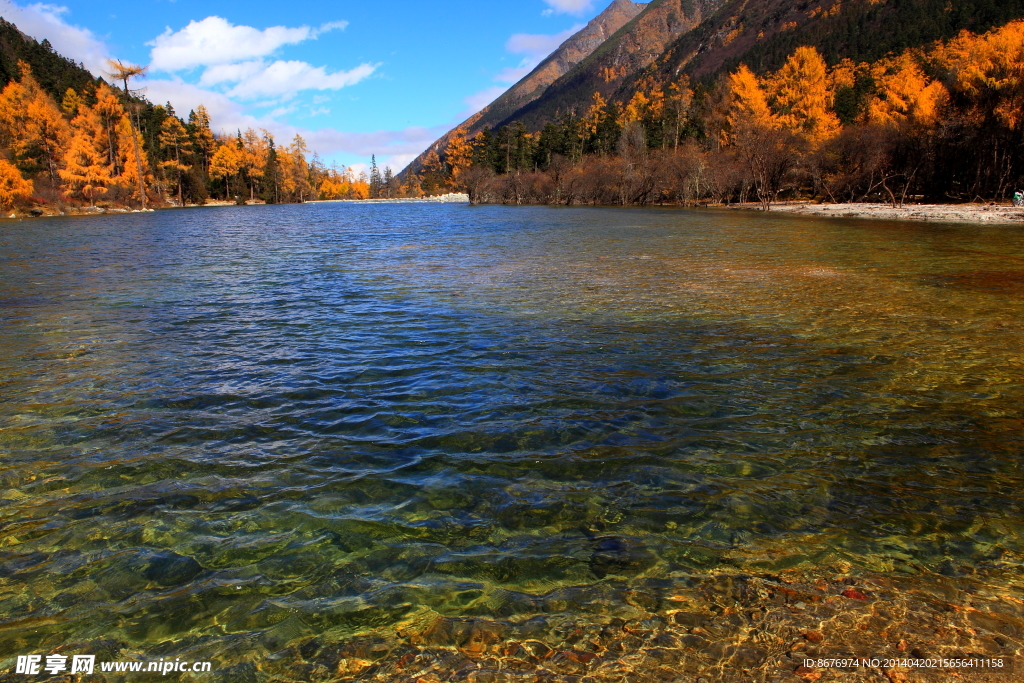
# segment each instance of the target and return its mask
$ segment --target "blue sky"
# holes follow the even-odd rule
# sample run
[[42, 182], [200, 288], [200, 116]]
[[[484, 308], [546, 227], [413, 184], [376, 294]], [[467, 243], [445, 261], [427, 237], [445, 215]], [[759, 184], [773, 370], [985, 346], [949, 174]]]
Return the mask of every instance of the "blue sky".
[[397, 171], [441, 134], [501, 93], [608, 4], [611, 0], [395, 0], [391, 2], [313, 2], [268, 0], [58, 0], [52, 3], [0, 0], [0, 15], [37, 39], [48, 38], [57, 50], [99, 73], [107, 56], [150, 66], [146, 95], [157, 104], [169, 100], [182, 116], [202, 101], [212, 113], [215, 131], [258, 126], [270, 130], [281, 143], [299, 132], [324, 158], [360, 168], [374, 155]]

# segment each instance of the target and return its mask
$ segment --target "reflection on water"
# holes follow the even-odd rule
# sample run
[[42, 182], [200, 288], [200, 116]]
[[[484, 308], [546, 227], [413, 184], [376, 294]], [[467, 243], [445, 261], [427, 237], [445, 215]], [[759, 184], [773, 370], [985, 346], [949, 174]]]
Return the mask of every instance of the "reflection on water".
[[[211, 210], [0, 224], [0, 654], [5, 672], [16, 654], [61, 652], [211, 660], [221, 681], [658, 680], [875, 680], [829, 671], [793, 673], [806, 654], [1013, 654], [1024, 644], [1022, 517], [1024, 242], [1015, 227], [955, 227], [677, 211], [336, 204]], [[946, 680], [896, 672], [887, 680]]]

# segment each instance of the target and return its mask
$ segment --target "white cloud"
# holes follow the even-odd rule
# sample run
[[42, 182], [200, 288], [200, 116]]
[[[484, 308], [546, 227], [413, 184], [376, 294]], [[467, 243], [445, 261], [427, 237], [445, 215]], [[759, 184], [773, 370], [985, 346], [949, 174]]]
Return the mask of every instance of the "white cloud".
[[478, 112], [488, 105], [507, 90], [507, 86], [493, 86], [468, 96], [464, 100], [468, 107], [464, 115], [468, 116]]
[[583, 28], [582, 23], [556, 34], [513, 34], [506, 43], [506, 50], [511, 53], [525, 55], [518, 66], [505, 68], [497, 74], [494, 80], [507, 83], [515, 83], [528, 74], [567, 39]]
[[266, 64], [262, 59], [231, 64], [222, 64], [211, 66], [204, 70], [198, 85], [206, 87], [222, 83], [236, 83], [258, 74], [266, 68]]
[[526, 55], [530, 58], [541, 60], [549, 55], [566, 40], [584, 27], [581, 23], [557, 34], [513, 34], [506, 43], [506, 49], [509, 53]]
[[62, 16], [69, 12], [68, 7], [39, 3], [22, 7], [9, 0], [0, 0], [0, 16], [14, 24], [24, 33], [40, 41], [47, 39], [58, 53], [81, 63], [95, 75], [103, 75], [109, 53], [108, 47], [90, 31], [67, 23]]
[[552, 12], [565, 13], [577, 15], [581, 14], [590, 9], [592, 4], [592, 0], [544, 0], [551, 8], [551, 10], [546, 10], [541, 14], [548, 15]]
[[527, 60], [523, 60], [518, 67], [508, 67], [499, 72], [494, 78], [495, 81], [512, 84], [517, 82], [530, 73], [536, 67], [537, 63]]
[[372, 75], [379, 65], [362, 64], [348, 71], [329, 72], [323, 67], [315, 67], [306, 62], [277, 60], [268, 64], [263, 62], [244, 62], [240, 64], [218, 65], [207, 70], [200, 80], [200, 84], [206, 86], [222, 83], [236, 83], [226, 94], [241, 99], [254, 99], [264, 97], [288, 97], [305, 90], [334, 90], [353, 85]]
[[391, 167], [393, 174], [397, 175], [400, 172], [410, 163], [417, 158], [418, 154], [408, 153], [410, 154], [396, 154], [388, 158], [385, 167]]
[[287, 114], [295, 112], [297, 110], [297, 106], [293, 105], [286, 107], [280, 107], [275, 109], [270, 112], [268, 116], [271, 118], [278, 118]]
[[317, 28], [306, 26], [293, 28], [277, 26], [261, 30], [248, 26], [234, 25], [219, 16], [211, 16], [199, 21], [191, 21], [185, 28], [173, 33], [168, 26], [165, 32], [149, 43], [153, 48], [151, 52], [151, 66], [154, 70], [170, 72], [204, 66], [222, 65], [265, 57], [270, 55], [283, 46], [317, 38], [322, 33], [347, 27], [347, 22], [329, 22]]

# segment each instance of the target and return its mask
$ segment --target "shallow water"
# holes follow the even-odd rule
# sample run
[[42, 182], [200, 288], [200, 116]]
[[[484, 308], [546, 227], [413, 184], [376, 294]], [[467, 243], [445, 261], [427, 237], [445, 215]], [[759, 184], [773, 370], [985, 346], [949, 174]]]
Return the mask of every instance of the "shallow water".
[[[213, 209], [0, 224], [0, 671], [12, 669], [13, 655], [62, 651], [213, 660], [221, 680], [399, 680], [410, 661], [442, 680], [497, 656], [556, 663], [548, 653], [514, 654], [521, 641], [575, 653], [571, 633], [594, 631], [592, 654], [551, 675], [592, 676], [617, 635], [600, 636], [612, 623], [642, 624], [649, 636], [633, 650], [656, 651], [650, 638], [676, 637], [667, 660], [625, 662], [617, 675], [672, 668], [688, 652], [776, 681], [793, 667], [775, 662], [791, 639], [768, 626], [716, 633], [705, 621], [728, 618], [731, 603], [762, 619], [775, 588], [717, 591], [722, 577], [771, 583], [819, 580], [825, 606], [843, 585], [872, 586], [877, 595], [933, 594], [1000, 618], [1003, 653], [1016, 653], [1022, 640], [1024, 505], [1024, 231], [1015, 226], [959, 226], [814, 219], [700, 211], [329, 204]], [[708, 649], [724, 641], [762, 645], [748, 657]], [[710, 643], [702, 649], [677, 639], [699, 636]]]

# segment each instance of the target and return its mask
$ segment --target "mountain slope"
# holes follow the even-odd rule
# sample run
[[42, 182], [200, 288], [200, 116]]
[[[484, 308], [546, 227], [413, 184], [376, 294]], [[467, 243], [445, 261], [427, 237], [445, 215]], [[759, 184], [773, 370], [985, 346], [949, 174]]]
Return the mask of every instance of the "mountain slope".
[[17, 27], [0, 17], [0, 89], [12, 80], [18, 80], [21, 74], [17, 66], [19, 60], [27, 62], [32, 69], [33, 74], [42, 87], [58, 102], [62, 100], [67, 89], [73, 88], [80, 92], [98, 81], [84, 67], [56, 53], [47, 40], [39, 42], [19, 31]]
[[[564, 42], [527, 75], [489, 105], [468, 119], [455, 129], [464, 128], [472, 135], [487, 127], [495, 127], [544, 94], [550, 85], [591, 54], [648, 6], [626, 0], [614, 0], [611, 5], [579, 31]], [[403, 170], [401, 176], [420, 171], [426, 156], [430, 150], [440, 151], [444, 149], [453, 134], [454, 129], [441, 138]]]
[[874, 61], [890, 53], [927, 45], [937, 40], [951, 38], [964, 29], [981, 32], [1024, 16], [1024, 0], [731, 0], [714, 16], [686, 35], [680, 36], [647, 71], [624, 83], [623, 91], [627, 93], [644, 74], [662, 83], [675, 80], [682, 72], [698, 79], [706, 79], [745, 63], [757, 73], [779, 68], [796, 47], [804, 45], [817, 47], [831, 65], [848, 58], [858, 61]]
[[475, 117], [472, 126], [474, 132], [486, 126], [496, 126], [520, 109], [541, 96], [551, 84], [589, 56], [648, 6], [624, 0], [615, 0], [608, 8], [581, 30], [568, 39], [526, 76], [484, 109]]
[[529, 130], [539, 130], [546, 122], [554, 119], [560, 111], [574, 110], [581, 112], [587, 109], [595, 92], [608, 96], [618, 91], [622, 83], [651, 65], [673, 41], [689, 32], [717, 10], [724, 0], [655, 0], [648, 4], [647, 8], [568, 73], [557, 80], [540, 96], [498, 124], [502, 125], [521, 120]]

